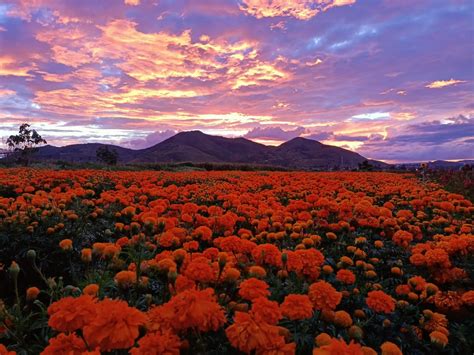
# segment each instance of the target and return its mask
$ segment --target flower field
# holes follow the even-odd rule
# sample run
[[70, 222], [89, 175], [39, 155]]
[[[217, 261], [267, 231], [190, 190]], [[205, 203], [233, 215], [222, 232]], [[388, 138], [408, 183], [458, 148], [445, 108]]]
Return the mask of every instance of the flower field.
[[246, 172], [151, 172], [65, 171], [22, 169], [0, 170], [0, 344], [0, 354], [269, 354], [472, 354], [474, 323], [474, 239], [472, 229], [473, 204], [462, 196], [444, 191], [439, 185], [422, 183], [410, 174], [336, 172], [332, 173]]

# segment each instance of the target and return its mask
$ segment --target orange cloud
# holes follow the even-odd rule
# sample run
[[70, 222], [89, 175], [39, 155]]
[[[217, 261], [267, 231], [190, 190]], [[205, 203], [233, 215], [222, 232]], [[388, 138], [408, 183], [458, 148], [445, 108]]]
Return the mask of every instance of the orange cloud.
[[11, 57], [7, 56], [2, 56], [0, 59], [0, 76], [13, 76], [28, 77], [33, 76], [28, 71], [35, 69], [33, 66], [19, 66], [17, 60]]
[[390, 117], [396, 120], [403, 121], [411, 120], [415, 118], [416, 118], [416, 113], [412, 112], [391, 112], [390, 115]]
[[16, 92], [12, 90], [8, 89], [0, 89], [0, 97], [5, 96], [10, 96], [16, 94]]
[[134, 6], [138, 6], [140, 4], [140, 0], [126, 0], [123, 2], [127, 5]]
[[259, 19], [267, 17], [288, 16], [294, 17], [300, 20], [308, 20], [317, 15], [320, 11], [325, 11], [330, 8], [340, 6], [350, 5], [356, 2], [356, 0], [243, 0], [243, 5], [240, 6], [240, 9]]
[[425, 87], [433, 89], [436, 89], [454, 85], [456, 85], [461, 83], [465, 83], [467, 81], [451, 79], [449, 80], [440, 80], [434, 81], [426, 85]]

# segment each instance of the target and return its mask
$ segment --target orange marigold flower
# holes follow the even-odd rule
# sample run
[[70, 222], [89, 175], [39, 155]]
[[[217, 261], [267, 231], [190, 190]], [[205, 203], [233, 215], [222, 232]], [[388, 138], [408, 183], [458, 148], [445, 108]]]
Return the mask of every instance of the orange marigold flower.
[[332, 339], [330, 335], [326, 333], [320, 333], [319, 335], [315, 337], [315, 342], [318, 347], [319, 347], [330, 344]]
[[342, 339], [332, 338], [330, 344], [324, 345], [317, 349], [313, 349], [313, 355], [330, 355], [334, 354], [355, 355], [364, 355], [361, 345], [354, 342], [353, 340], [348, 344]]
[[282, 317], [281, 311], [277, 302], [271, 301], [264, 297], [260, 297], [253, 300], [251, 311], [253, 314], [255, 320], [265, 322], [272, 325], [276, 325]]
[[309, 288], [308, 295], [313, 305], [314, 309], [322, 311], [323, 310], [334, 310], [340, 302], [342, 298], [342, 293], [337, 291], [330, 283], [324, 281], [320, 281], [312, 284]]
[[419, 276], [413, 276], [415, 277], [411, 277], [408, 281], [408, 284], [415, 290], [420, 292], [424, 290], [426, 286], [426, 281], [423, 277]]
[[200, 240], [205, 241], [210, 241], [212, 238], [213, 231], [208, 227], [206, 226], [199, 226], [194, 230], [192, 234], [194, 237], [198, 237]]
[[456, 311], [460, 309], [463, 303], [461, 295], [455, 291], [450, 291], [444, 292], [438, 291], [434, 296], [434, 302], [437, 308], [444, 311]]
[[97, 304], [96, 309], [96, 316], [89, 323], [84, 326], [83, 333], [88, 344], [94, 347], [98, 346], [103, 351], [110, 351], [116, 349], [123, 349], [130, 348], [134, 343], [139, 334], [139, 327], [146, 323], [146, 316], [137, 309], [128, 305], [125, 301], [119, 300], [105, 299]]
[[81, 250], [81, 259], [82, 261], [87, 263], [92, 261], [92, 249], [88, 248], [85, 248]]
[[[47, 347], [43, 351], [40, 355], [55, 355], [60, 354], [81, 355], [87, 350], [86, 345], [83, 340], [73, 333], [67, 334], [61, 333], [54, 337], [49, 339], [49, 343]], [[0, 354], [4, 354], [0, 350]]]
[[443, 249], [437, 248], [436, 249], [430, 250], [426, 252], [425, 256], [426, 260], [426, 264], [430, 267], [437, 267], [448, 268], [452, 265], [451, 264], [448, 253]]
[[392, 240], [393, 240], [395, 244], [404, 248], [407, 248], [412, 240], [413, 240], [413, 236], [412, 233], [403, 230], [399, 230], [393, 235]]
[[334, 317], [334, 324], [341, 327], [346, 328], [352, 325], [352, 321], [353, 323], [351, 316], [345, 311], [341, 311], [336, 311]]
[[12, 351], [9, 351], [4, 345], [0, 344], [0, 354], [3, 355], [16, 355], [16, 352]]
[[287, 318], [291, 320], [297, 320], [311, 318], [313, 314], [313, 306], [310, 299], [307, 295], [291, 294], [286, 296], [283, 302], [280, 307], [283, 315]]
[[259, 353], [265, 350], [268, 350], [285, 344], [284, 337], [280, 333], [280, 327], [269, 324], [265, 322], [255, 320], [252, 314], [241, 312], [236, 312], [234, 318], [234, 323], [225, 330], [228, 339], [232, 346], [246, 353], [250, 353], [255, 350]]
[[419, 253], [413, 253], [415, 254], [411, 255], [409, 259], [411, 264], [415, 265], [416, 266], [422, 266], [426, 264], [426, 258], [423, 254]]
[[203, 257], [199, 257], [192, 260], [188, 265], [185, 270], [184, 275], [190, 279], [202, 283], [208, 283], [216, 281], [218, 269], [212, 267], [210, 262], [207, 258]]
[[474, 291], [466, 291], [462, 296], [462, 300], [464, 304], [470, 306], [474, 306]]
[[86, 286], [85, 286], [83, 290], [83, 294], [92, 296], [93, 297], [97, 296], [99, 289], [99, 285], [95, 284], [90, 284]]
[[426, 310], [422, 313], [424, 314], [424, 318], [421, 323], [422, 323], [423, 327], [426, 331], [431, 332], [439, 329], [440, 328], [447, 328], [448, 324], [448, 321], [445, 315], [440, 313], [434, 312], [428, 311], [430, 310]]
[[135, 271], [130, 271], [124, 270], [117, 273], [114, 278], [115, 283], [120, 287], [124, 288], [128, 288], [136, 284], [137, 280], [137, 276]]
[[256, 265], [249, 267], [249, 272], [250, 276], [258, 278], [264, 278], [266, 275], [266, 271], [263, 267]]
[[26, 294], [26, 298], [28, 301], [32, 301], [36, 299], [40, 292], [39, 288], [35, 287], [31, 287], [27, 289]]
[[398, 285], [395, 289], [395, 291], [397, 295], [408, 295], [411, 291], [409, 286], [405, 284], [401, 284], [403, 285]]
[[166, 305], [174, 310], [175, 316], [172, 325], [176, 330], [186, 330], [192, 328], [202, 332], [219, 329], [226, 321], [225, 315], [222, 307], [217, 303], [213, 288], [208, 288], [204, 290], [198, 290], [192, 289], [183, 291], [172, 298]]
[[73, 243], [71, 239], [64, 239], [60, 241], [59, 245], [61, 249], [65, 251], [69, 251], [72, 250], [73, 246], [72, 243]]
[[235, 268], [231, 267], [227, 268], [226, 268], [223, 273], [222, 278], [223, 279], [228, 282], [235, 282], [240, 278], [241, 274], [239, 270]]
[[181, 342], [179, 337], [169, 331], [160, 332], [148, 333], [142, 338], [138, 341], [138, 347], [130, 350], [130, 355], [180, 355], [180, 350]]
[[270, 293], [268, 290], [269, 286], [266, 282], [255, 278], [249, 278], [241, 283], [239, 286], [239, 295], [244, 299], [248, 300], [252, 300], [259, 297], [266, 297], [270, 295]]
[[448, 337], [443, 333], [439, 331], [434, 331], [429, 334], [431, 342], [442, 347], [445, 347], [448, 343]]
[[269, 265], [273, 266], [280, 267], [282, 263], [281, 256], [281, 252], [278, 247], [272, 244], [261, 244], [254, 248], [252, 252], [252, 256], [257, 264], [262, 265]]
[[395, 344], [391, 342], [385, 341], [381, 346], [381, 354], [384, 355], [403, 355], [402, 352], [399, 347]]
[[390, 313], [394, 311], [395, 307], [395, 301], [393, 298], [382, 291], [373, 291], [369, 292], [367, 297], [366, 302], [369, 308], [370, 308], [376, 312], [383, 313]]
[[346, 269], [342, 269], [337, 272], [336, 277], [337, 280], [349, 285], [353, 284], [355, 282], [356, 278], [353, 272], [349, 270]]
[[55, 330], [62, 332], [70, 332], [81, 329], [91, 321], [96, 316], [96, 301], [90, 296], [84, 295], [77, 298], [71, 297], [66, 297], [59, 300], [50, 305], [47, 311], [49, 316], [48, 325]]

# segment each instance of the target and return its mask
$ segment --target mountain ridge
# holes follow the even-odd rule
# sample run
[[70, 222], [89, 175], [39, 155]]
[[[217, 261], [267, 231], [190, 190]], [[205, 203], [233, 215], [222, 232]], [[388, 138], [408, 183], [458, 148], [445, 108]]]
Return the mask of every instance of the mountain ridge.
[[294, 138], [277, 146], [269, 146], [249, 140], [243, 137], [231, 138], [206, 134], [200, 131], [185, 131], [177, 134], [151, 147], [136, 150], [115, 145], [99, 143], [92, 143], [76, 144], [59, 147], [48, 145], [39, 148], [32, 158], [36, 160], [52, 160], [72, 162], [97, 162], [96, 151], [99, 147], [105, 146], [117, 151], [120, 163], [178, 163], [182, 162], [205, 163], [238, 163], [277, 166], [303, 170], [320, 169], [332, 169], [336, 168], [349, 169], [357, 168], [359, 164], [366, 160], [377, 167], [388, 167], [389, 164], [368, 159], [357, 153], [346, 149], [321, 143], [317, 141], [301, 137]]

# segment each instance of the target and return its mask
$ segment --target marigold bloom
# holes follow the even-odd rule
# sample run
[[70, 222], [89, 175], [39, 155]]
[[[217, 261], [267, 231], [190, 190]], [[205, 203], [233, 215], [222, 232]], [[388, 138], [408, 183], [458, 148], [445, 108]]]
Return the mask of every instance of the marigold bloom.
[[39, 288], [35, 287], [31, 287], [27, 289], [26, 294], [26, 298], [28, 301], [32, 301], [35, 300], [40, 292]]
[[445, 347], [448, 343], [448, 337], [443, 333], [439, 331], [434, 331], [429, 334], [431, 342], [442, 347]]
[[334, 324], [341, 327], [346, 328], [351, 326], [352, 324], [352, 319], [350, 315], [345, 311], [341, 311], [343, 310], [339, 311], [336, 311], [335, 313], [334, 320]]
[[179, 355], [180, 351], [181, 341], [179, 337], [169, 331], [160, 332], [148, 333], [138, 341], [138, 347], [130, 349], [130, 355]]
[[90, 296], [84, 295], [77, 298], [69, 297], [62, 298], [49, 306], [47, 311], [49, 316], [48, 325], [55, 330], [63, 332], [70, 332], [81, 329], [91, 321], [96, 315], [96, 301]]
[[317, 349], [313, 349], [313, 355], [330, 355], [334, 354], [334, 355], [338, 354], [351, 355], [364, 355], [361, 345], [354, 342], [353, 340], [348, 344], [342, 339], [332, 338], [330, 344], [324, 345]]
[[[67, 334], [61, 333], [54, 337], [49, 339], [49, 343], [47, 347], [43, 351], [40, 355], [52, 355], [63, 354], [80, 355], [87, 351], [86, 345], [83, 340], [73, 333]], [[3, 352], [0, 352], [3, 355]]]
[[330, 344], [332, 339], [330, 335], [326, 333], [321, 333], [315, 337], [315, 342], [318, 347], [319, 347]]
[[250, 353], [255, 350], [259, 353], [267, 349], [271, 349], [278, 345], [285, 344], [284, 337], [280, 335], [280, 327], [268, 324], [267, 322], [256, 321], [251, 314], [240, 312], [236, 312], [234, 318], [234, 323], [225, 330], [228, 339], [232, 346], [246, 353]]
[[125, 301], [119, 300], [105, 299], [97, 304], [96, 309], [96, 316], [84, 326], [83, 331], [85, 338], [89, 345], [94, 347], [98, 346], [103, 351], [110, 351], [116, 349], [123, 349], [130, 348], [134, 343], [139, 334], [139, 327], [146, 323], [146, 316], [137, 309], [129, 306]]
[[304, 319], [311, 318], [313, 314], [313, 306], [310, 299], [307, 295], [291, 294], [286, 296], [283, 302], [280, 307], [283, 315], [287, 318], [291, 320], [299, 320]]
[[281, 251], [275, 245], [271, 244], [259, 244], [252, 252], [252, 256], [258, 265], [269, 265], [273, 266], [280, 267], [282, 263], [281, 256]]
[[62, 250], [67, 251], [72, 250], [73, 247], [72, 244], [73, 243], [71, 239], [64, 239], [60, 241], [59, 246]]
[[407, 248], [412, 240], [413, 240], [413, 235], [409, 232], [403, 230], [399, 230], [393, 235], [392, 240], [393, 240], [395, 244], [404, 248]]
[[271, 301], [264, 297], [259, 297], [254, 299], [252, 305], [251, 311], [253, 314], [255, 320], [265, 322], [272, 325], [276, 325], [282, 317], [281, 311], [277, 302]]
[[426, 260], [426, 264], [430, 267], [435, 267], [448, 268], [452, 265], [451, 264], [448, 253], [444, 250], [439, 248], [435, 248], [437, 249], [430, 250], [426, 252], [425, 256]]
[[82, 261], [87, 263], [92, 261], [92, 249], [88, 248], [85, 248], [81, 250], [81, 259]]
[[256, 265], [249, 267], [249, 275], [252, 277], [260, 278], [264, 278], [266, 275], [267, 274], [265, 269], [263, 267]]
[[439, 291], [434, 295], [433, 299], [435, 304], [437, 308], [443, 311], [456, 311], [460, 309], [463, 303], [461, 295], [455, 291], [449, 291], [443, 292]]
[[434, 312], [427, 310], [423, 311], [424, 317], [424, 321], [423, 319], [421, 323], [422, 323], [423, 327], [426, 331], [431, 332], [439, 329], [440, 328], [447, 328], [448, 324], [448, 321], [445, 315], [440, 313]]
[[137, 276], [135, 271], [132, 271], [124, 270], [117, 273], [114, 278], [115, 283], [120, 287], [124, 288], [128, 288], [136, 284], [137, 280]]
[[16, 352], [12, 351], [10, 351], [2, 344], [0, 344], [0, 354], [3, 355], [16, 355]]
[[204, 283], [208, 283], [216, 281], [218, 269], [217, 268], [213, 268], [208, 259], [204, 257], [199, 257], [190, 262], [186, 268], [184, 275], [190, 279], [197, 282]]
[[399, 347], [395, 344], [391, 342], [385, 341], [381, 346], [381, 354], [384, 355], [403, 355], [402, 352]]
[[95, 284], [90, 284], [86, 286], [85, 286], [83, 290], [83, 294], [92, 296], [93, 297], [97, 296], [99, 289], [99, 285]]
[[463, 292], [462, 299], [463, 303], [466, 305], [470, 306], [474, 306], [474, 291], [468, 291], [464, 293]]
[[342, 269], [337, 272], [336, 277], [337, 280], [349, 285], [353, 284], [355, 282], [356, 278], [353, 272], [349, 270], [346, 269]]
[[370, 291], [367, 297], [366, 302], [369, 308], [370, 308], [376, 312], [383, 313], [390, 313], [394, 311], [395, 307], [395, 301], [393, 298], [382, 291]]
[[261, 280], [254, 278], [249, 278], [241, 283], [239, 286], [239, 295], [244, 299], [248, 300], [252, 300], [259, 297], [266, 297], [271, 294], [268, 290], [268, 284]]
[[174, 310], [174, 317], [172, 321], [173, 328], [179, 331], [193, 328], [204, 333], [211, 330], [217, 331], [226, 321], [225, 315], [222, 307], [217, 303], [213, 288], [208, 288], [204, 290], [198, 290], [192, 289], [183, 291], [172, 298], [166, 305]]
[[309, 288], [308, 295], [313, 305], [314, 309], [319, 310], [334, 310], [340, 302], [342, 298], [342, 293], [337, 291], [330, 283], [324, 281], [320, 281], [312, 284]]
[[227, 268], [226, 268], [223, 273], [222, 278], [223, 279], [228, 282], [235, 282], [240, 279], [241, 274], [239, 270], [235, 268], [231, 267]]

